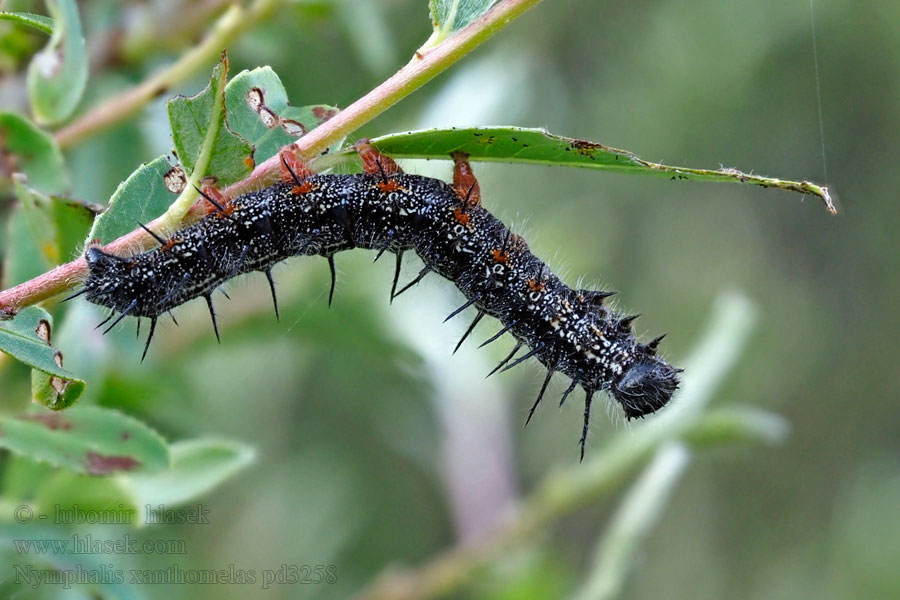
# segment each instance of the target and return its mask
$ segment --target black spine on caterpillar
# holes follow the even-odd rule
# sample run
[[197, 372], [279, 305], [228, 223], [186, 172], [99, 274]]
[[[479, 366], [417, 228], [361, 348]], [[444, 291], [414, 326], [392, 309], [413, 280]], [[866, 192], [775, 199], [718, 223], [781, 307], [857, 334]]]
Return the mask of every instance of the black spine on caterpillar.
[[405, 250], [414, 250], [426, 265], [420, 275], [433, 271], [454, 282], [469, 301], [478, 311], [477, 320], [486, 314], [497, 318], [527, 351], [514, 361], [512, 353], [503, 364], [508, 368], [531, 356], [547, 367], [547, 376], [531, 412], [536, 408], [554, 371], [572, 378], [562, 400], [579, 385], [587, 392], [581, 443], [582, 458], [593, 393], [607, 390], [618, 401], [628, 419], [652, 413], [667, 404], [678, 384], [677, 370], [655, 354], [660, 337], [646, 345], [638, 342], [630, 331], [631, 317], [618, 316], [601, 302], [610, 293], [570, 289], [528, 248], [527, 243], [481, 206], [478, 186], [464, 155], [455, 155], [454, 185], [435, 179], [402, 173], [393, 161], [362, 141], [358, 146], [366, 172], [352, 175], [316, 175], [283, 151], [282, 155], [287, 181], [230, 200], [205, 194], [213, 207], [206, 218], [178, 232], [155, 249], [129, 257], [119, 257], [92, 246], [86, 252], [89, 271], [85, 284], [86, 299], [121, 314], [151, 319], [145, 355], [158, 317], [192, 298], [206, 297], [215, 324], [211, 295], [219, 285], [239, 274], [262, 271], [270, 278], [272, 265], [295, 255], [321, 255], [333, 266], [333, 254], [355, 247], [396, 253], [399, 260]]

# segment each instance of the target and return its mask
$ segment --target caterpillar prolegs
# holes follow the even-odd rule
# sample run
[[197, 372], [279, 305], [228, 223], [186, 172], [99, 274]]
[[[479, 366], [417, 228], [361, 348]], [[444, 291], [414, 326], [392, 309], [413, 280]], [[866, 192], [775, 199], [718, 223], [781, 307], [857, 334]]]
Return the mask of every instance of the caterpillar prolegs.
[[[156, 249], [132, 256], [117, 256], [91, 246], [86, 251], [89, 274], [80, 293], [90, 302], [111, 308], [117, 317], [109, 329], [127, 315], [150, 318], [150, 327], [144, 350], [146, 356], [159, 316], [197, 296], [206, 300], [218, 338], [212, 295], [219, 285], [240, 274], [259, 270], [268, 277], [277, 316], [278, 308], [271, 270], [276, 263], [293, 256], [318, 255], [328, 260], [332, 275], [329, 304], [334, 292], [334, 255], [341, 250], [363, 248], [396, 254], [396, 265], [390, 299], [409, 289], [432, 271], [454, 282], [467, 299], [448, 319], [471, 307], [477, 310], [457, 349], [486, 314], [499, 320], [503, 327], [482, 346], [509, 332], [517, 340], [513, 350], [492, 372], [505, 371], [533, 357], [546, 368], [546, 375], [526, 420], [530, 421], [554, 373], [560, 371], [571, 379], [560, 404], [579, 386], [585, 390], [584, 422], [580, 441], [582, 458], [594, 393], [609, 391], [630, 419], [654, 412], [667, 403], [678, 385], [678, 371], [655, 354], [662, 335], [646, 344], [639, 343], [630, 331], [635, 316], [620, 316], [602, 304], [610, 292], [570, 289], [528, 248], [527, 243], [481, 206], [480, 189], [464, 153], [455, 153], [453, 183], [403, 173], [396, 163], [363, 140], [356, 144], [365, 172], [358, 174], [315, 174], [289, 152], [282, 151], [283, 180], [269, 187], [230, 199], [210, 188], [202, 192], [210, 208], [205, 218], [165, 239], [151, 232], [160, 244]], [[411, 282], [397, 290], [403, 253], [413, 250], [425, 266]]]

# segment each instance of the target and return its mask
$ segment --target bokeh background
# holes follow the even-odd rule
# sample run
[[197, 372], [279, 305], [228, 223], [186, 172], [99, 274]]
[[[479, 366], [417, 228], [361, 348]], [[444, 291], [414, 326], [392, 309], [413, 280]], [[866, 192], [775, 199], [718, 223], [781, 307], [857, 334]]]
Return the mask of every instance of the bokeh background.
[[[733, 167], [758, 173], [827, 183], [839, 198], [841, 214], [831, 217], [817, 201], [790, 193], [722, 183], [691, 183], [535, 166], [476, 165], [487, 207], [518, 230], [567, 279], [620, 290], [618, 307], [643, 314], [637, 331], [651, 336], [666, 331], [665, 355], [676, 364], [690, 352], [720, 292], [737, 289], [757, 304], [758, 328], [714, 402], [751, 404], [784, 415], [792, 430], [780, 446], [739, 445], [700, 454], [677, 487], [659, 523], [635, 560], [622, 597], [718, 599], [887, 598], [900, 597], [900, 415], [898, 396], [900, 251], [895, 167], [900, 159], [900, 3], [815, 0], [816, 57], [813, 51], [810, 4], [805, 1], [597, 2], [546, 0], [483, 47], [359, 132], [368, 136], [429, 126], [506, 124], [533, 126], [634, 151], [649, 160], [696, 167]], [[468, 321], [440, 322], [463, 298], [449, 283], [433, 277], [388, 306], [392, 260], [372, 264], [369, 252], [339, 254], [336, 302], [327, 310], [328, 269], [324, 260], [289, 261], [275, 271], [283, 307], [277, 324], [263, 277], [247, 277], [230, 285], [231, 302], [219, 302], [223, 344], [217, 345], [201, 301], [179, 310], [180, 328], [163, 325], [144, 365], [130, 327], [102, 340], [92, 330], [96, 314], [84, 305], [72, 307], [54, 341], [66, 352], [66, 367], [89, 377], [83, 402], [118, 407], [147, 421], [172, 440], [212, 434], [236, 438], [256, 447], [256, 463], [201, 500], [213, 515], [211, 526], [175, 526], [143, 535], [187, 539], [188, 555], [128, 558], [139, 566], [278, 568], [282, 564], [335, 564], [340, 578], [331, 586], [277, 587], [258, 594], [268, 598], [346, 598], [390, 565], [414, 566], [460, 540], [476, 540], [494, 525], [508, 502], [525, 495], [555, 466], [576, 463], [581, 399], [557, 410], [551, 397], [524, 432], [521, 426], [543, 374], [532, 363], [485, 382], [484, 375], [510, 348], [507, 342], [449, 353]], [[348, 105], [401, 66], [431, 32], [424, 0], [289, 3], [229, 47], [232, 72], [269, 64], [283, 79], [292, 103]], [[139, 81], [192, 46], [216, 14], [185, 24], [177, 17], [187, 1], [116, 2], [96, 0], [80, 4], [93, 59], [85, 107]], [[575, 588], [614, 504], [603, 503], [568, 518], [533, 544], [456, 594], [461, 598], [561, 598]], [[67, 151], [75, 198], [102, 204], [137, 165], [171, 149], [162, 97], [125, 123], [81, 142]], [[247, 589], [221, 586], [134, 586], [140, 598], [246, 598]], [[27, 370], [8, 361], [0, 376], [2, 410], [21, 410], [29, 398]], [[625, 426], [597, 410], [590, 429], [589, 454]], [[4, 108], [21, 107], [14, 61], [9, 61], [0, 86]], [[409, 171], [449, 177], [450, 163], [406, 164]], [[206, 84], [207, 70], [171, 93], [193, 93]], [[490, 336], [495, 324], [483, 323], [472, 340]], [[550, 388], [556, 396], [566, 387], [561, 377]], [[23, 598], [49, 591], [22, 590]], [[41, 46], [27, 34], [19, 42]]]

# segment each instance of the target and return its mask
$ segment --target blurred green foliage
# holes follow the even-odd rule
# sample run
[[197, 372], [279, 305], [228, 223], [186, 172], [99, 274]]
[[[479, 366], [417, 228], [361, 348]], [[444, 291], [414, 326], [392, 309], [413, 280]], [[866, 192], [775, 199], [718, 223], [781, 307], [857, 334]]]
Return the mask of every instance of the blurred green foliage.
[[[357, 133], [361, 137], [434, 126], [516, 124], [610, 144], [668, 164], [734, 168], [819, 181], [826, 179], [843, 203], [838, 217], [792, 193], [529, 166], [475, 165], [487, 207], [524, 233], [535, 251], [568, 276], [621, 290], [620, 305], [639, 309], [647, 331], [669, 331], [665, 351], [676, 364], [686, 355], [719, 292], [737, 287], [758, 303], [760, 326], [719, 397], [775, 410], [791, 421], [792, 433], [783, 445], [769, 449], [739, 446], [698, 454], [625, 584], [625, 597], [817, 599], [898, 596], [900, 419], [897, 408], [900, 257], [892, 166], [899, 160], [900, 108], [900, 4], [820, 0], [814, 5], [825, 140], [821, 143], [808, 3], [713, 1], [624, 3], [547, 0], [466, 60]], [[526, 365], [489, 384], [480, 379], [508, 348], [480, 349], [472, 341], [455, 356], [441, 338], [442, 355], [409, 341], [459, 336], [466, 323], [439, 324], [460, 298], [447, 282], [427, 281], [387, 306], [392, 266], [361, 252], [340, 255], [336, 305], [327, 311], [328, 270], [324, 261], [290, 261], [276, 270], [283, 316], [275, 323], [263, 277], [238, 280], [219, 310], [224, 343], [217, 346], [201, 301], [178, 311], [179, 328], [163, 322], [146, 363], [139, 364], [141, 343], [121, 327], [102, 338], [93, 328], [104, 316], [84, 303], [54, 307], [53, 345], [64, 350], [67, 369], [90, 382], [79, 403], [129, 413], [162, 434], [171, 449], [220, 441], [196, 463], [201, 473], [222, 475], [178, 498], [202, 499], [212, 524], [77, 528], [15, 525], [14, 508], [42, 497], [106, 508], [172, 484], [73, 475], [0, 454], [0, 566], [23, 562], [10, 539], [54, 539], [88, 531], [104, 538], [184, 539], [186, 554], [114, 555], [117, 568], [204, 569], [337, 565], [338, 581], [334, 585], [272, 586], [266, 597], [346, 598], [391, 564], [417, 565], [459, 539], [477, 539], [510, 499], [527, 494], [553, 466], [574, 464], [581, 409], [572, 402], [557, 412], [546, 405], [525, 432], [519, 429], [539, 383], [539, 374]], [[349, 1], [288, 2], [229, 47], [232, 73], [267, 65], [280, 76], [292, 104], [345, 106], [388, 77], [429, 35], [427, 6], [419, 0], [372, 1], [364, 9], [377, 16], [359, 23]], [[75, 115], [138, 82], [190, 49], [226, 3], [97, 1], [79, 5], [91, 63], [89, 82]], [[459, 598], [558, 598], [573, 591], [609, 510], [599, 505], [566, 519], [549, 535], [493, 564]], [[209, 70], [156, 99], [133, 118], [65, 149], [71, 198], [102, 204], [139, 165], [172, 150], [164, 100], [175, 93], [193, 94], [208, 82]], [[43, 33], [0, 20], [0, 110], [29, 114], [25, 73], [30, 58], [48, 42]], [[107, 586], [109, 597], [246, 598], [247, 586]], [[9, 359], [0, 361], [0, 408], [5, 416], [23, 412], [31, 398], [29, 369]], [[589, 454], [622, 425], [595, 417]], [[46, 586], [17, 597], [82, 597], [78, 591]], [[450, 166], [409, 162], [408, 170], [447, 177]], [[2, 10], [42, 12], [43, 2], [5, 1]], [[475, 393], [445, 399], [439, 377]], [[0, 248], [8, 252], [22, 226], [0, 232]], [[3, 182], [0, 215], [9, 216], [11, 182]], [[484, 339], [495, 330], [484, 322], [473, 339]], [[410, 329], [418, 314], [429, 328]], [[197, 476], [187, 467], [181, 485]]]

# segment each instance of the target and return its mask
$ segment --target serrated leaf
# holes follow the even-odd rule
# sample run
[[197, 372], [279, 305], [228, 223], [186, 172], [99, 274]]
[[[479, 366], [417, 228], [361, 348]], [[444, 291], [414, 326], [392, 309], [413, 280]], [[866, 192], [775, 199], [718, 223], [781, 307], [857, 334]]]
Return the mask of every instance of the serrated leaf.
[[0, 111], [0, 147], [14, 156], [15, 169], [27, 175], [29, 185], [44, 193], [60, 193], [68, 186], [63, 157], [59, 148], [53, 137], [23, 116], [12, 112]]
[[489, 10], [498, 0], [429, 0], [429, 9], [434, 31], [432, 35], [420, 50], [426, 49], [436, 45], [457, 31], [465, 27]]
[[106, 475], [124, 473], [151, 473], [166, 469], [170, 464], [168, 447], [159, 434], [141, 421], [114, 410], [90, 406], [81, 406], [62, 413], [35, 413], [16, 416], [0, 417], [0, 446], [31, 458], [80, 473], [92, 475]]
[[214, 177], [218, 186], [225, 186], [244, 178], [251, 172], [254, 165], [252, 145], [230, 130], [226, 122], [225, 91], [227, 76], [228, 59], [224, 58], [214, 68], [208, 87], [191, 98], [179, 96], [168, 101], [167, 106], [174, 143], [179, 160], [194, 181], [199, 181], [200, 177], [207, 176]]
[[176, 198], [178, 193], [167, 187], [166, 176], [177, 171], [168, 161], [165, 155], [143, 165], [120, 184], [110, 200], [107, 210], [96, 218], [88, 235], [88, 241], [96, 239], [104, 244], [108, 243], [137, 228], [137, 222], [146, 223], [163, 214]]
[[227, 111], [227, 122], [233, 131], [255, 146], [255, 160], [261, 162], [274, 155], [285, 145], [289, 144], [336, 114], [339, 109], [326, 105], [315, 105], [300, 107], [290, 107], [285, 89], [278, 75], [268, 65], [248, 71], [243, 71], [234, 77], [225, 87], [225, 103]]
[[21, 310], [12, 320], [0, 321], [0, 350], [32, 367], [32, 400], [54, 410], [60, 410], [71, 406], [85, 389], [85, 382], [63, 368], [63, 354], [50, 343], [53, 323], [52, 318], [43, 308], [33, 306]]
[[171, 506], [191, 501], [213, 489], [249, 465], [254, 457], [254, 450], [245, 444], [230, 440], [198, 439], [174, 443], [170, 446], [171, 458], [171, 469], [150, 475], [135, 475], [127, 477], [127, 485], [131, 490], [134, 497], [142, 504]]
[[16, 12], [0, 11], [0, 20], [3, 20], [27, 26], [49, 35], [53, 33], [53, 19], [42, 15], [24, 12]]
[[[422, 130], [386, 135], [372, 140], [373, 144], [384, 153], [396, 158], [448, 158], [451, 151], [467, 152], [472, 160], [578, 167], [630, 174], [663, 176], [675, 180], [743, 183], [798, 192], [819, 197], [831, 213], [837, 212], [826, 188], [807, 181], [791, 181], [745, 173], [732, 169], [711, 170], [671, 166], [647, 161], [628, 151], [614, 148], [598, 143], [555, 135], [542, 129], [510, 127], [477, 127], [471, 128]], [[352, 155], [352, 150], [344, 150], [340, 154], [346, 156]]]
[[54, 23], [52, 34], [46, 47], [34, 56], [29, 66], [27, 82], [31, 107], [36, 120], [40, 123], [51, 124], [59, 123], [70, 116], [76, 107], [85, 89], [88, 71], [87, 52], [77, 7], [75, 0], [47, 0], [47, 6]]

